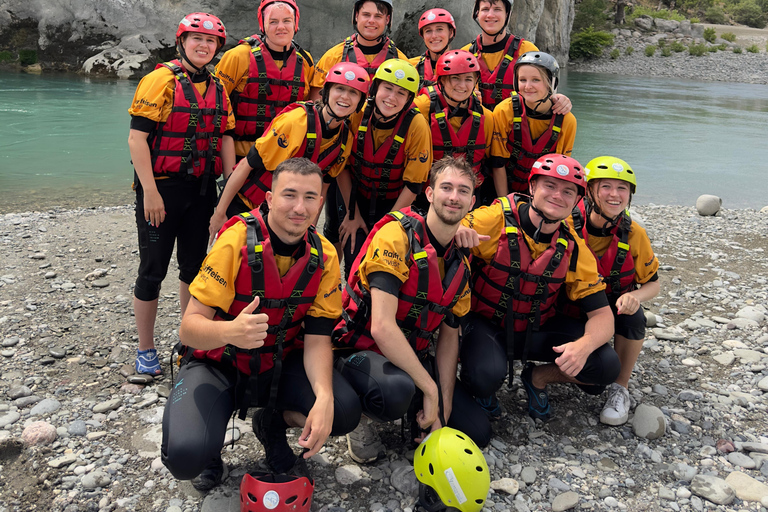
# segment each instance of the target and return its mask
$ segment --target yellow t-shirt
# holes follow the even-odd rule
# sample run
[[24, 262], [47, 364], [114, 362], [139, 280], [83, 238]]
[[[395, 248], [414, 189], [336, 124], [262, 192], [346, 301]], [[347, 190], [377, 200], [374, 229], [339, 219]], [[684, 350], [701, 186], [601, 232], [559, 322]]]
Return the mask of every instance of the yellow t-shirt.
[[[491, 53], [481, 51], [479, 56], [486, 64], [489, 70], [492, 72], [497, 68], [506, 54], [503, 48], [501, 50]], [[531, 51], [539, 51], [538, 47], [533, 43], [527, 40], [523, 40], [520, 44], [518, 56]], [[513, 72], [514, 62], [510, 64], [507, 72], [511, 73]], [[472, 43], [470, 43], [461, 48], [461, 49], [469, 51]]]
[[[605, 289], [605, 285], [597, 269], [597, 264], [593, 254], [587, 247], [585, 242], [575, 232], [572, 227], [568, 227], [577, 245], [578, 258], [575, 270], [571, 270], [570, 263], [565, 282], [565, 290], [569, 299], [573, 301], [582, 299]], [[503, 208], [500, 202], [496, 202], [490, 206], [482, 207], [470, 212], [461, 222], [465, 226], [474, 229], [480, 234], [491, 236], [489, 240], [480, 242], [478, 246], [471, 249], [473, 255], [483, 260], [486, 264], [490, 264], [496, 254], [500, 238], [505, 225]], [[551, 245], [548, 243], [536, 243], [528, 234], [521, 230], [532, 259], [538, 258]]]
[[[360, 264], [358, 271], [360, 279], [360, 283], [366, 290], [370, 290], [368, 276], [375, 272], [383, 272], [395, 276], [402, 284], [408, 280], [410, 270], [407, 261], [410, 248], [407, 235], [405, 230], [400, 222], [393, 221], [383, 226], [379, 231], [375, 233]], [[471, 297], [468, 283], [461, 294], [460, 298], [451, 310], [456, 318], [460, 318], [467, 314], [471, 305]], [[445, 275], [444, 258], [438, 258], [441, 280]], [[457, 250], [454, 246], [451, 250]]]
[[[343, 50], [345, 42], [343, 41], [328, 50], [315, 65], [315, 69], [311, 84], [312, 88], [322, 88], [325, 82], [326, 75], [331, 68], [342, 61], [343, 54]], [[373, 62], [378, 54], [372, 54], [370, 55], [365, 55], [366, 59], [369, 64]], [[404, 60], [408, 60], [407, 56], [397, 49], [397, 58]], [[388, 51], [386, 43], [382, 50], [384, 52]]]
[[[240, 93], [244, 90], [250, 73], [251, 45], [243, 43], [236, 46], [225, 53], [215, 69], [215, 73], [230, 96], [233, 91]], [[303, 59], [303, 68], [305, 87], [303, 95], [296, 100], [302, 101], [308, 98], [311, 80], [314, 73], [314, 67], [311, 55], [307, 52], [311, 60]], [[235, 153], [239, 156], [245, 156], [252, 145], [247, 141], [235, 141]], [[262, 48], [265, 58], [271, 58], [268, 48]], [[282, 69], [284, 62], [276, 59], [275, 63], [278, 68]]]
[[[235, 281], [241, 267], [241, 249], [246, 243], [246, 225], [239, 221], [221, 234], [205, 259], [199, 272], [189, 287], [190, 294], [206, 306], [229, 311], [235, 296]], [[335, 248], [322, 235], [318, 235], [322, 243], [322, 249], [325, 262], [317, 295], [306, 315], [313, 317], [335, 319], [339, 317], [342, 312], [340, 270], [339, 261]], [[274, 256], [281, 278], [297, 261], [292, 257], [276, 255]]]

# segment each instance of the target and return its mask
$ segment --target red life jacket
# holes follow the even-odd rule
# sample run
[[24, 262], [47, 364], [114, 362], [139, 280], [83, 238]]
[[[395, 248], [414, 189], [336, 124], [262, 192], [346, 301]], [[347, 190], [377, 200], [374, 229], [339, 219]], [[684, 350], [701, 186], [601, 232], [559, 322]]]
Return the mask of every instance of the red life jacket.
[[[241, 265], [235, 280], [235, 297], [228, 311], [217, 309], [214, 319], [221, 321], [233, 320], [257, 295], [261, 298], [258, 312], [269, 315], [267, 336], [262, 347], [248, 351], [230, 345], [207, 351], [194, 349], [192, 357], [224, 362], [234, 365], [244, 375], [257, 375], [265, 372], [276, 366], [276, 361], [281, 361], [294, 349], [303, 347], [303, 341], [297, 338], [302, 323], [318, 292], [325, 261], [320, 238], [312, 226], [304, 239], [303, 253], [285, 275], [281, 277], [275, 259], [266, 223], [258, 209], [230, 218], [220, 232], [241, 221], [247, 225], [246, 245], [241, 248]], [[222, 279], [211, 269], [206, 266], [201, 270], [213, 279]]]
[[528, 193], [528, 181], [531, 169], [536, 160], [542, 156], [553, 152], [556, 147], [561, 131], [564, 115], [552, 115], [548, 129], [535, 140], [532, 139], [531, 134], [523, 101], [517, 93], [513, 91], [511, 96], [514, 115], [512, 129], [508, 135], [507, 148], [511, 156], [506, 164], [508, 183], [510, 192]]
[[[611, 235], [613, 240], [602, 257], [595, 255], [599, 272], [606, 284], [606, 292], [610, 303], [614, 304], [616, 299], [623, 294], [636, 289], [634, 260], [628, 243], [628, 239], [631, 228], [631, 218], [625, 210], [620, 216], [616, 224], [606, 231], [606, 236]], [[581, 235], [584, 240], [588, 242], [588, 221], [591, 208], [582, 200], [577, 204], [572, 213], [575, 231]]]
[[[375, 150], [373, 133], [368, 130], [374, 114], [374, 102], [369, 102], [365, 109], [354, 144], [350, 159], [353, 172], [352, 177], [353, 185], [349, 205], [354, 205], [359, 193], [370, 202], [369, 217], [376, 215], [376, 201], [389, 201], [393, 207], [404, 188], [405, 152], [404, 144], [413, 120], [419, 113], [415, 108], [411, 108], [400, 114], [390, 136]], [[372, 222], [379, 219], [368, 219]]]
[[409, 277], [400, 287], [398, 297], [399, 301], [396, 316], [396, 322], [416, 354], [422, 357], [426, 352], [435, 332], [461, 297], [469, 278], [468, 262], [461, 252], [453, 245], [449, 248], [444, 261], [445, 276], [441, 278], [437, 255], [427, 236], [425, 218], [408, 208], [389, 213], [373, 227], [352, 267], [352, 274], [342, 295], [343, 307], [342, 319], [333, 332], [333, 340], [336, 347], [380, 351], [371, 335], [371, 294], [361, 285], [358, 270], [375, 233], [389, 222], [400, 222], [404, 228], [409, 241], [409, 253], [404, 256], [409, 267]]
[[364, 68], [372, 79], [379, 66], [386, 60], [398, 58], [398, 51], [393, 41], [389, 37], [385, 38], [384, 47], [369, 64], [365, 54], [359, 48], [357, 44], [357, 33], [345, 39], [343, 49], [341, 62], [352, 62], [357, 64]]
[[[323, 142], [322, 137], [322, 129], [317, 129], [323, 125], [319, 115], [312, 102], [297, 102], [289, 105], [280, 113], [284, 114], [296, 108], [303, 108], [306, 113], [307, 134], [304, 141], [296, 153], [290, 156], [294, 158], [303, 157], [307, 158], [318, 165], [325, 175], [343, 156], [349, 129], [346, 119], [341, 125], [338, 136], [334, 143], [321, 153], [320, 148]], [[272, 180], [272, 172], [263, 167], [252, 170], [239, 192], [243, 195], [256, 207], [264, 201], [267, 191], [271, 190]]]
[[470, 44], [469, 51], [477, 57], [480, 66], [481, 78], [478, 84], [481, 92], [483, 105], [491, 111], [502, 101], [510, 96], [514, 88], [514, 65], [518, 58], [520, 46], [525, 39], [507, 34], [507, 42], [504, 49], [504, 56], [495, 70], [491, 71], [486, 63], [482, 58], [482, 33]]
[[431, 60], [428, 56], [428, 52], [421, 56], [416, 66], [416, 68], [420, 78], [419, 90], [420, 89], [420, 94], [424, 93], [421, 90], [429, 86], [434, 86], [436, 83], [436, 79], [432, 65]]
[[448, 119], [451, 108], [447, 103], [441, 91], [434, 86], [429, 86], [427, 90], [430, 98], [430, 123], [433, 147], [433, 158], [435, 162], [445, 156], [464, 156], [472, 166], [477, 178], [477, 187], [484, 181], [485, 176], [481, 171], [482, 163], [486, 153], [486, 145], [491, 142], [485, 140], [485, 118], [482, 107], [473, 94], [470, 98], [468, 108], [471, 116], [464, 120], [457, 134]]
[[155, 69], [165, 67], [171, 70], [175, 76], [174, 102], [168, 119], [163, 123], [158, 123], [157, 127], [150, 135], [148, 141], [150, 147], [153, 171], [155, 175], [164, 175], [173, 174], [196, 178], [213, 174], [218, 177], [222, 172], [222, 161], [220, 156], [222, 137], [226, 131], [228, 115], [228, 106], [223, 87], [216, 77], [209, 77], [210, 83], [203, 98], [196, 89], [178, 60], [158, 64]]
[[312, 58], [292, 40], [290, 56], [279, 69], [261, 38], [257, 34], [240, 40], [239, 44], [248, 44], [251, 48], [248, 80], [242, 92], [233, 91], [230, 97], [237, 122], [233, 139], [253, 143], [263, 134], [267, 125], [289, 104], [306, 98], [304, 65], [305, 60], [313, 65]]

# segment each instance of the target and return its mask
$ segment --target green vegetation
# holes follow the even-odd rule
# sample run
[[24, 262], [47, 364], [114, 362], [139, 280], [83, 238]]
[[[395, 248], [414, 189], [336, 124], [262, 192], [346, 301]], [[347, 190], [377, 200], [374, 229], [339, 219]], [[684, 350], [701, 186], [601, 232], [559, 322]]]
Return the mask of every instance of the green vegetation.
[[22, 66], [28, 66], [34, 64], [38, 62], [37, 54], [35, 50], [19, 50], [19, 61]]
[[742, 48], [738, 46], [737, 46], [733, 48], [733, 53], [736, 54], [741, 54], [742, 52]]
[[707, 45], [702, 43], [703, 44], [692, 44], [688, 47], [688, 51], [691, 56], [702, 56], [708, 53]]
[[9, 62], [14, 60], [13, 55], [10, 51], [0, 51], [0, 63], [5, 62]]
[[667, 9], [656, 10], [652, 8], [639, 5], [634, 8], [633, 12], [627, 16], [627, 23], [629, 24], [633, 22], [635, 18], [645, 15], [655, 18], [665, 19], [668, 20], [682, 21], [686, 20], [685, 16], [676, 11], [672, 11]]
[[602, 55], [604, 48], [612, 45], [614, 38], [613, 34], [603, 31], [599, 31], [590, 26], [576, 33], [572, 34], [569, 54], [572, 59], [582, 58], [589, 59], [596, 58]]
[[671, 54], [671, 50], [667, 47], [666, 47], [662, 49], [661, 53], [662, 57], [669, 57]]
[[634, 49], [632, 46], [628, 46], [625, 51], [625, 55], [629, 56], [633, 54], [634, 53]]
[[721, 51], [726, 51], [728, 47], [728, 45], [724, 43], [717, 46], [717, 49]]
[[752, 44], [752, 45], [746, 48], [746, 51], [750, 53], [759, 53], [760, 51], [759, 47], [755, 44]]
[[707, 49], [708, 52], [713, 53], [717, 52], [720, 48], [719, 45], [717, 46], [709, 46]]
[[719, 24], [726, 24], [726, 17], [722, 7], [718, 5], [716, 6], [712, 6], [707, 9], [704, 14], [704, 18], [708, 23]]
[[654, 45], [647, 45], [644, 50], [644, 52], [647, 57], [651, 57], [655, 54], [657, 47]]
[[687, 48], [679, 41], [673, 41], [670, 46], [671, 50], [678, 53], [682, 52]]
[[666, 44], [666, 40], [664, 39], [659, 39], [657, 42], [657, 46], [660, 48], [665, 48]]
[[618, 48], [614, 48], [610, 53], [610, 58], [615, 60], [616, 59], [620, 56], [620, 51]]
[[574, 18], [572, 32], [576, 32], [591, 27], [598, 30], [607, 28], [610, 17], [608, 10], [608, 4], [606, 0], [582, 0], [577, 9]]
[[730, 32], [727, 32], [720, 35], [721, 38], [729, 42], [734, 42], [736, 38], [735, 34], [734, 34]]
[[692, 17], [688, 20], [692, 23], [700, 23], [700, 19], [697, 17]]
[[764, 28], [766, 24], [766, 16], [764, 12], [764, 9], [753, 0], [743, 0], [733, 7], [732, 12], [735, 22], [756, 28]]
[[717, 36], [716, 35], [716, 31], [714, 28], [710, 27], [711, 28], [706, 28], [703, 32], [703, 37], [705, 41], [712, 43], [714, 43], [715, 40]]

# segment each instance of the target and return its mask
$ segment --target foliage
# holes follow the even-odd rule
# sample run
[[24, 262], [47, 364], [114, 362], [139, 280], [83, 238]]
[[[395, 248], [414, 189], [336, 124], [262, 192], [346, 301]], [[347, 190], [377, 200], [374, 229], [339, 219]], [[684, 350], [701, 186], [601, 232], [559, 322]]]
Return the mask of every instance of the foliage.
[[719, 24], [724, 24], [726, 21], [725, 13], [722, 8], [723, 7], [719, 6], [713, 6], [707, 9], [704, 14], [704, 18], [708, 23]]
[[657, 47], [654, 45], [647, 45], [644, 50], [645, 54], [647, 57], [651, 57], [655, 54]]
[[632, 55], [634, 53], [634, 49], [632, 46], [628, 46], [625, 50], [625, 54], [628, 56]]
[[657, 46], [660, 48], [665, 48], [666, 44], [666, 39], [659, 39], [657, 42]]
[[683, 21], [687, 18], [676, 11], [665, 9], [656, 10], [652, 8], [639, 5], [634, 8], [634, 10], [627, 17], [627, 23], [633, 22], [635, 18], [645, 15], [655, 18], [658, 18], [668, 20]]
[[590, 26], [577, 32], [572, 34], [569, 54], [572, 59], [582, 58], [589, 59], [596, 58], [602, 55], [604, 48], [613, 44], [614, 35], [604, 31], [599, 31]]
[[576, 7], [576, 11], [571, 31], [575, 32], [591, 27], [601, 30], [607, 27], [610, 16], [608, 9], [608, 4], [606, 0], [582, 0]]
[[700, 23], [700, 19], [697, 17], [692, 17], [688, 20], [692, 23]]
[[720, 37], [724, 40], [730, 42], [734, 42], [736, 38], [735, 34], [734, 34], [730, 32], [727, 32], [720, 35]]
[[726, 51], [728, 47], [728, 45], [724, 43], [721, 44], [716, 47], [716, 48], [721, 51]]
[[760, 52], [759, 48], [756, 44], [752, 44], [752, 45], [746, 48], [746, 51], [750, 53], [758, 53]]
[[712, 45], [714, 46], [710, 46], [707, 48], [708, 52], [713, 53], [717, 52], [720, 48], [720, 46], [718, 45], [716, 46]]
[[13, 54], [9, 51], [0, 51], [0, 63], [5, 62], [9, 62], [13, 60]]
[[716, 34], [716, 30], [714, 28], [710, 27], [703, 30], [703, 37], [705, 41], [712, 43], [714, 43], [715, 40], [717, 36]]
[[671, 55], [671, 51], [670, 48], [666, 47], [662, 49], [661, 54], [664, 57], [668, 57]]
[[37, 53], [35, 50], [19, 50], [19, 61], [22, 66], [28, 66], [34, 64], [38, 62]]
[[743, 0], [733, 8], [733, 14], [734, 20], [738, 23], [757, 28], [763, 28], [766, 24], [766, 17], [758, 4], [753, 0]]
[[692, 44], [688, 47], [688, 51], [691, 56], [702, 56], [708, 53], [708, 49], [706, 44], [700, 43], [702, 44]]
[[733, 53], [736, 54], [741, 54], [742, 52], [742, 48], [739, 46], [737, 46], [733, 48]]
[[620, 55], [620, 51], [618, 48], [614, 48], [610, 53], [610, 58], [613, 59], [617, 59]]
[[682, 52], [686, 49], [684, 45], [679, 41], [673, 41], [670, 46], [670, 49], [675, 52], [680, 53], [678, 52]]

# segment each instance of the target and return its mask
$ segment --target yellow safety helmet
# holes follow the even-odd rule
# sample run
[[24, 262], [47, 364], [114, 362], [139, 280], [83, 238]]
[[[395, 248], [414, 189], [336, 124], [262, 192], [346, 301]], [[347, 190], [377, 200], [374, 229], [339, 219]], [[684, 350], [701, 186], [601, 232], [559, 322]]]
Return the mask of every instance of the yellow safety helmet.
[[414, 470], [420, 483], [420, 494], [419, 501], [422, 506], [432, 511], [454, 508], [464, 512], [478, 512], [483, 508], [490, 486], [490, 474], [485, 458], [476, 443], [464, 433], [449, 427], [444, 427], [429, 434], [416, 449], [414, 457]]
[[374, 75], [374, 81], [379, 80], [388, 82], [402, 87], [415, 95], [418, 93], [420, 80], [418, 72], [414, 66], [408, 62], [400, 59], [389, 59], [381, 64]]
[[634, 194], [636, 189], [636, 175], [627, 162], [618, 158], [609, 156], [602, 156], [592, 159], [585, 167], [585, 171], [587, 183], [593, 180], [606, 178], [622, 180], [629, 183], [631, 193]]

